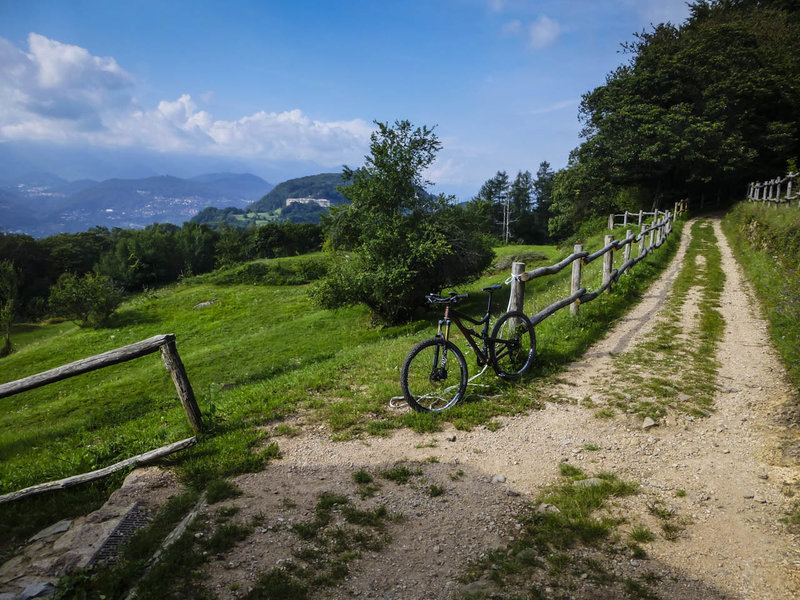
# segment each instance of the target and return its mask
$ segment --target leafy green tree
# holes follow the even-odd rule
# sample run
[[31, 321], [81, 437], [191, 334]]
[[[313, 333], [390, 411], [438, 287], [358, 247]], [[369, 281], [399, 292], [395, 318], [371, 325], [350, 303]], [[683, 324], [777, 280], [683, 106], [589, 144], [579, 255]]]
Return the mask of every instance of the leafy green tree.
[[83, 327], [87, 326], [98, 327], [104, 324], [117, 308], [122, 300], [122, 294], [109, 277], [89, 273], [81, 277], [71, 273], [64, 273], [59, 278], [57, 282], [51, 289], [49, 300], [50, 307], [53, 314], [71, 319]]
[[10, 335], [15, 315], [17, 302], [19, 278], [13, 264], [7, 260], [2, 260], [0, 263], [0, 333], [3, 337], [3, 344], [0, 348], [0, 357], [8, 356], [13, 350]]
[[584, 142], [572, 153], [567, 169], [554, 178], [554, 201], [550, 232], [559, 236], [569, 235], [587, 217], [619, 208], [663, 208], [679, 198], [740, 197], [747, 181], [782, 171], [786, 159], [800, 152], [800, 19], [796, 2], [755, 0], [701, 0], [690, 4], [691, 17], [680, 27], [662, 23], [638, 35], [623, 48], [631, 60], [608, 75], [605, 84], [584, 95], [581, 105]]
[[363, 166], [355, 170], [345, 167], [342, 176], [344, 184], [339, 190], [350, 203], [333, 209], [325, 222], [328, 248], [345, 250], [312, 292], [313, 297], [324, 306], [331, 307], [363, 302], [380, 318], [394, 323], [408, 317], [415, 307], [423, 304], [425, 294], [466, 281], [476, 276], [491, 260], [491, 250], [484, 239], [459, 227], [460, 213], [452, 207], [452, 197], [429, 194], [425, 188], [432, 184], [421, 175], [433, 163], [441, 145], [433, 130], [425, 126], [416, 128], [404, 119], [392, 125], [376, 122], [377, 130], [371, 136], [370, 152]]

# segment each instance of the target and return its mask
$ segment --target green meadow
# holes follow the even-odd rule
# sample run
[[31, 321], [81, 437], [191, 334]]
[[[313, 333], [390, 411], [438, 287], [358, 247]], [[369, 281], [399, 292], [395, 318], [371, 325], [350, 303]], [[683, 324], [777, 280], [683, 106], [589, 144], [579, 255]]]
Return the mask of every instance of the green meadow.
[[[299, 415], [300, 427], [322, 427], [334, 440], [373, 435], [390, 435], [392, 430], [405, 426], [420, 432], [437, 431], [448, 421], [461, 429], [491, 424], [497, 416], [528, 411], [540, 406], [539, 388], [545, 378], [576, 358], [636, 302], [678, 248], [679, 226], [665, 244], [596, 300], [582, 306], [576, 318], [565, 308], [536, 327], [537, 357], [534, 367], [520, 383], [503, 383], [488, 370], [462, 404], [443, 414], [421, 414], [389, 407], [390, 398], [400, 395], [399, 372], [405, 356], [416, 342], [434, 334], [440, 313], [420, 308], [411, 322], [398, 326], [381, 326], [361, 305], [332, 311], [319, 309], [309, 301], [307, 292], [327, 260], [322, 254], [258, 261], [200, 276], [131, 297], [102, 329], [82, 329], [71, 323], [19, 325], [11, 337], [17, 351], [1, 360], [0, 382], [10, 381], [164, 333], [173, 333], [203, 415], [205, 430], [196, 446], [163, 461], [175, 466], [188, 487], [198, 490], [228, 475], [261, 469], [274, 454], [279, 432], [295, 432], [295, 426], [279, 426], [283, 420]], [[168, 374], [157, 353], [0, 400], [0, 494], [88, 471], [193, 435]], [[126, 474], [122, 473], [103, 481], [0, 506], [0, 561], [24, 538], [42, 526], [100, 505]], [[528, 269], [552, 264], [572, 251], [551, 246], [507, 246], [496, 249], [495, 265], [478, 280], [458, 290], [471, 295], [459, 308], [469, 314], [482, 315], [486, 304], [485, 286], [506, 281], [513, 258], [523, 259]], [[569, 293], [570, 267], [560, 273], [527, 282], [525, 310], [530, 315]], [[584, 286], [594, 290], [602, 278], [600, 258], [584, 269]], [[508, 285], [495, 296], [493, 320], [505, 311], [508, 301]], [[602, 234], [585, 241], [585, 248], [593, 251], [602, 247]], [[479, 373], [473, 355], [466, 353], [471, 375]], [[453, 340], [465, 351], [468, 346], [457, 337]], [[615, 266], [622, 263], [622, 252], [616, 252]]]

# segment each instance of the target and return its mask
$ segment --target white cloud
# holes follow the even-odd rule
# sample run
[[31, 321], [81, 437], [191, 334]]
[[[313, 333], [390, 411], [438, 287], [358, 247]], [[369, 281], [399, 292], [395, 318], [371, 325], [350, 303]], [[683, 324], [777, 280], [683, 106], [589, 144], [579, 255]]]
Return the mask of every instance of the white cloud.
[[[143, 148], [148, 150], [275, 160], [311, 160], [327, 166], [360, 160], [367, 148], [372, 126], [362, 119], [325, 122], [313, 120], [298, 109], [276, 112], [261, 111], [232, 121], [215, 120], [209, 112], [199, 109], [188, 93], [175, 100], [163, 100], [154, 108], [141, 107], [134, 99], [135, 79], [112, 59], [92, 56], [87, 49], [61, 43], [32, 32], [28, 38], [29, 52], [22, 51], [5, 39], [0, 37], [0, 141], [49, 141], [111, 147]], [[212, 98], [202, 93], [200, 98], [207, 102]]]
[[529, 41], [532, 47], [537, 48], [544, 48], [554, 43], [558, 37], [561, 31], [559, 23], [545, 15], [540, 15], [529, 27]]

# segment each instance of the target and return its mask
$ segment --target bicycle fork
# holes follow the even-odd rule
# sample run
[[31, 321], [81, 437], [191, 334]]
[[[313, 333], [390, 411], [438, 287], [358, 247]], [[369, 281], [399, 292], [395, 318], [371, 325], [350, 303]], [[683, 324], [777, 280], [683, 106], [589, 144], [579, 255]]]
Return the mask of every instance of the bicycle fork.
[[[439, 345], [435, 346], [431, 377], [431, 381], [444, 381], [447, 377], [447, 348], [446, 343], [441, 346], [441, 358], [439, 355]], [[449, 341], [450, 327], [451, 323], [449, 315], [450, 307], [445, 305], [445, 311], [444, 318], [439, 320], [436, 337], [444, 339], [445, 342]]]

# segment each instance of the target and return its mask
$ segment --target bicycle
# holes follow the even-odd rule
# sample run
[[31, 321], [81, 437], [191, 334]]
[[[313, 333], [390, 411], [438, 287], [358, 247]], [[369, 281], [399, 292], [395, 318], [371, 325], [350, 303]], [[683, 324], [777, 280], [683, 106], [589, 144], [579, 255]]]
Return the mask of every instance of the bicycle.
[[[531, 322], [524, 313], [517, 311], [506, 312], [497, 320], [490, 336], [488, 334], [493, 292], [501, 288], [500, 283], [482, 289], [489, 294], [486, 314], [478, 321], [452, 307], [467, 298], [468, 294], [458, 294], [454, 292], [447, 296], [429, 294], [426, 298], [429, 304], [444, 304], [444, 317], [439, 322], [436, 335], [415, 345], [406, 358], [401, 371], [401, 385], [404, 397], [409, 406], [418, 412], [438, 412], [454, 406], [464, 397], [468, 381], [468, 370], [463, 353], [450, 339], [450, 324], [454, 322], [475, 352], [478, 366], [485, 367], [488, 363], [499, 377], [510, 380], [522, 375], [532, 364], [535, 353], [535, 334]], [[484, 328], [479, 333], [465, 326], [462, 320]], [[480, 347], [476, 341], [483, 342]]]

